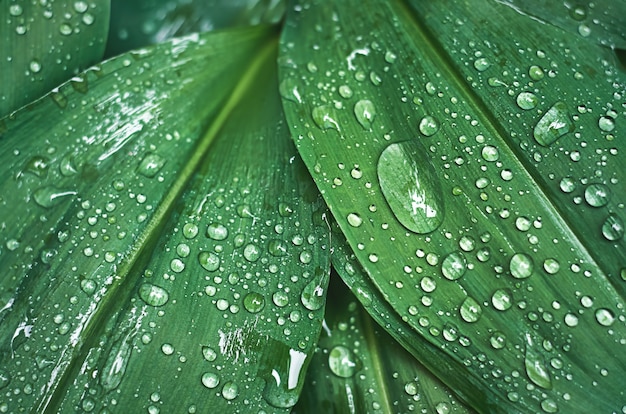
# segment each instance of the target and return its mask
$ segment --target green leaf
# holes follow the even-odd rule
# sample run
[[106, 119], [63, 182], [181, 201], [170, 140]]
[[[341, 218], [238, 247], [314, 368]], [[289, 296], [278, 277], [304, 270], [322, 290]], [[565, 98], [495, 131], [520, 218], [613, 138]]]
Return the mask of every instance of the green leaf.
[[97, 62], [102, 58], [109, 25], [110, 3], [106, 0], [80, 1], [5, 2], [2, 6], [3, 23], [0, 27], [0, 46], [3, 62], [0, 66], [0, 118], [41, 96], [80, 71]]
[[[403, 330], [411, 351], [478, 412], [613, 412], [623, 410], [625, 367], [620, 351], [626, 342], [623, 280], [625, 272], [623, 152], [619, 137], [625, 79], [612, 52], [553, 26], [541, 24], [502, 4], [474, 1], [414, 2], [414, 9], [401, 2], [343, 2], [331, 5], [320, 1], [300, 2], [289, 11], [281, 42], [281, 93], [287, 118], [300, 153], [369, 279], [355, 286], [376, 287], [371, 301], [385, 301], [395, 314], [387, 331]], [[410, 346], [426, 340], [431, 346]]]
[[[292, 413], [357, 413], [426, 412], [470, 413], [448, 389], [380, 327], [372, 319], [335, 273], [331, 280], [324, 328], [307, 374], [301, 398]], [[336, 242], [332, 263], [337, 266], [338, 248]]]
[[[4, 158], [2, 169], [13, 178], [3, 183], [0, 266], [11, 273], [3, 281], [0, 346], [2, 402], [7, 411], [53, 412], [119, 410], [126, 412], [155, 411], [285, 412], [295, 404], [321, 328], [330, 263], [324, 208], [304, 167], [299, 162], [282, 117], [277, 89], [275, 59], [277, 41], [272, 28], [258, 27], [178, 39], [118, 57], [84, 74], [89, 90], [75, 90], [70, 83], [6, 121], [0, 141]], [[45, 132], [45, 140], [34, 136]]]
[[111, 28], [107, 45], [106, 56], [112, 56], [133, 49], [161, 42], [170, 38], [182, 36], [197, 32], [203, 32], [231, 27], [266, 23], [277, 23], [283, 17], [286, 1], [230, 0], [137, 0], [133, 1], [115, 0], [112, 4], [112, 12], [115, 17], [111, 22]]

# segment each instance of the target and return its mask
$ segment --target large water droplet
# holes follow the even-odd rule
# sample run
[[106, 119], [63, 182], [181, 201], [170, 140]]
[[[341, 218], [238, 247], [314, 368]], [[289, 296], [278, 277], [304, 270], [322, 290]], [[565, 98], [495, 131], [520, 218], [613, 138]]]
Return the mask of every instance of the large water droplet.
[[225, 240], [228, 236], [228, 229], [223, 225], [219, 223], [211, 223], [207, 228], [206, 232], [208, 237], [214, 240]]
[[512, 295], [508, 289], [498, 289], [493, 293], [492, 298], [492, 303], [495, 308], [502, 311], [509, 309], [512, 305]]
[[324, 305], [326, 297], [325, 293], [329, 280], [329, 274], [319, 269], [316, 272], [316, 278], [310, 281], [304, 288], [301, 294], [301, 302], [306, 308], [312, 311], [318, 310]]
[[263, 295], [259, 293], [255, 292], [251, 292], [246, 295], [243, 300], [244, 308], [251, 313], [257, 313], [262, 310], [265, 304], [265, 300]]
[[158, 286], [154, 285], [150, 283], [145, 283], [140, 286], [139, 291], [139, 295], [142, 300], [147, 304], [151, 306], [157, 307], [165, 305], [168, 302], [169, 296], [168, 292], [164, 289]]
[[536, 125], [533, 132], [536, 142], [540, 145], [545, 146], [549, 146], [565, 134], [574, 130], [574, 126], [570, 118], [566, 104], [562, 102], [556, 102], [543, 116]]
[[532, 93], [528, 92], [521, 92], [517, 97], [516, 102], [519, 107], [525, 110], [533, 109], [537, 106], [538, 100], [536, 96]]
[[603, 131], [608, 132], [612, 131], [615, 127], [615, 123], [613, 119], [609, 117], [605, 116], [604, 116], [599, 119], [598, 124], [599, 128]]
[[239, 394], [239, 389], [237, 384], [231, 381], [225, 383], [222, 389], [222, 396], [227, 400], [232, 400], [236, 398]]
[[423, 234], [430, 233], [439, 227], [444, 217], [444, 210], [443, 195], [438, 178], [427, 156], [424, 148], [416, 141], [404, 141], [404, 142], [389, 144], [382, 153], [378, 161], [377, 170], [379, 182], [384, 196], [392, 211], [402, 225], [413, 232]]
[[270, 363], [263, 368], [269, 373], [263, 393], [263, 397], [270, 405], [280, 408], [289, 408], [294, 406], [298, 399], [299, 393], [303, 385], [305, 370], [303, 368], [308, 355], [296, 349], [292, 349], [281, 343], [276, 342], [271, 348], [273, 351]]
[[615, 317], [614, 313], [610, 310], [605, 308], [599, 308], [595, 313], [595, 317], [598, 323], [603, 326], [610, 326], [614, 323]]
[[118, 387], [121, 382], [128, 364], [133, 348], [132, 339], [134, 335], [127, 334], [113, 344], [110, 351], [99, 379], [100, 383], [105, 390], [109, 391]]
[[535, 349], [532, 338], [531, 338], [530, 334], [526, 334], [525, 366], [528, 377], [534, 384], [545, 389], [552, 389], [551, 379], [543, 357], [539, 351]]
[[164, 165], [167, 160], [155, 153], [149, 153], [144, 156], [137, 169], [138, 172], [143, 175], [150, 178], [155, 176]]
[[369, 130], [374, 119], [376, 114], [376, 109], [373, 103], [369, 100], [359, 100], [354, 107], [354, 112], [358, 122], [366, 129]]
[[207, 388], [212, 389], [218, 386], [220, 381], [218, 375], [212, 372], [206, 372], [202, 375], [201, 380], [202, 384]]
[[291, 78], [286, 78], [279, 84], [279, 91], [282, 97], [297, 103], [301, 103], [302, 101], [300, 92], [298, 90], [298, 83], [295, 79]]

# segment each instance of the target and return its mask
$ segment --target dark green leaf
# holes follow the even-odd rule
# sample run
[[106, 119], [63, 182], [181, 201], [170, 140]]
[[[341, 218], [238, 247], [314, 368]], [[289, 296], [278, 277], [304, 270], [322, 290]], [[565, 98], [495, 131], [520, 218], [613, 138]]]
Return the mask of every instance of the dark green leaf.
[[620, 350], [626, 342], [623, 276], [625, 272], [622, 169], [624, 152], [617, 137], [623, 112], [624, 75], [617, 66], [612, 52], [553, 26], [541, 24], [501, 4], [480, 2], [415, 2], [415, 11], [398, 2], [343, 2], [330, 6], [322, 1], [301, 2], [289, 11], [281, 49], [281, 92], [286, 113], [298, 149], [369, 278], [362, 286], [374, 285], [381, 295], [370, 295], [373, 300], [385, 300], [397, 315], [388, 330], [403, 329], [397, 318], [411, 328], [414, 344], [426, 339], [433, 347], [411, 349], [463, 398], [480, 412], [613, 412], [623, 410], [625, 367]]
[[0, 14], [3, 19], [0, 29], [0, 48], [2, 55], [2, 63], [0, 67], [0, 118], [46, 93], [75, 74], [100, 60], [103, 54], [108, 31], [110, 5], [108, 0], [82, 1], [43, 1], [31, 2], [21, 1], [3, 2]]

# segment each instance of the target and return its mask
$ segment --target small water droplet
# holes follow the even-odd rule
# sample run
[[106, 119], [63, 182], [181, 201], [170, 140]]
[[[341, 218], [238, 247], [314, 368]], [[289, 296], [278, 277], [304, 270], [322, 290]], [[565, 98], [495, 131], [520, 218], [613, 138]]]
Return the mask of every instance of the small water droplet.
[[34, 73], [36, 73], [40, 72], [42, 68], [41, 63], [36, 59], [34, 59], [30, 62], [29, 67], [30, 71]]
[[562, 102], [557, 102], [548, 110], [538, 122], [535, 127], [533, 133], [535, 139], [538, 144], [544, 146], [549, 146], [565, 134], [574, 130], [574, 126], [569, 116], [567, 105]]
[[184, 262], [177, 258], [174, 258], [170, 263], [170, 268], [173, 272], [177, 273], [181, 273], [184, 270], [185, 266]]
[[87, 11], [88, 10], [88, 6], [87, 2], [80, 0], [74, 2], [74, 10], [78, 13], [83, 13]]
[[446, 256], [442, 262], [441, 267], [442, 274], [449, 280], [456, 280], [460, 278], [465, 274], [466, 270], [466, 260], [462, 252], [454, 252]]
[[540, 80], [544, 77], [544, 73], [542, 69], [538, 66], [534, 65], [529, 68], [529, 74], [530, 78], [536, 81]]
[[212, 348], [208, 346], [202, 346], [202, 352], [203, 358], [207, 361], [211, 362], [216, 360], [217, 356], [217, 352]]
[[482, 309], [480, 305], [476, 300], [469, 296], [468, 296], [463, 302], [460, 308], [459, 312], [463, 320], [469, 323], [473, 323], [477, 321], [481, 318], [482, 313]]
[[429, 137], [433, 135], [438, 131], [439, 127], [439, 123], [434, 117], [430, 116], [426, 116], [421, 119], [419, 126], [419, 131], [425, 136]]
[[608, 132], [612, 131], [615, 127], [615, 123], [613, 119], [609, 117], [605, 116], [599, 118], [598, 124], [599, 128], [603, 131]]
[[9, 13], [13, 16], [20, 16], [23, 12], [22, 6], [19, 4], [14, 3], [9, 6]]
[[497, 148], [493, 146], [488, 145], [484, 147], [483, 146], [482, 153], [481, 151], [482, 156], [486, 161], [493, 162], [498, 160], [499, 158], [499, 152]]
[[243, 300], [244, 308], [251, 313], [256, 313], [260, 312], [263, 308], [265, 304], [265, 300], [263, 295], [259, 293], [255, 292], [250, 292], [245, 296]]
[[607, 240], [611, 241], [615, 241], [620, 239], [624, 237], [625, 230], [623, 221], [620, 217], [615, 214], [610, 213], [602, 225], [601, 231], [603, 235]]
[[344, 98], [348, 99], [348, 98], [352, 97], [353, 93], [351, 88], [347, 85], [341, 85], [338, 90], [340, 95]]
[[213, 223], [208, 225], [206, 233], [208, 237], [214, 240], [218, 240], [218, 241], [226, 239], [228, 236], [228, 229], [223, 225], [219, 223]]
[[236, 398], [239, 394], [239, 390], [237, 384], [231, 381], [225, 383], [222, 389], [222, 396], [227, 400], [232, 400]]
[[150, 283], [143, 283], [139, 289], [139, 297], [147, 304], [151, 306], [158, 307], [165, 305], [168, 301], [169, 295], [167, 291], [161, 287], [154, 285]]
[[491, 336], [490, 338], [490, 342], [491, 346], [495, 349], [503, 349], [506, 344], [506, 338], [505, 334], [499, 331], [495, 331]]
[[363, 221], [361, 217], [356, 213], [350, 213], [349, 215], [348, 213], [347, 219], [348, 223], [353, 227], [360, 227]]
[[354, 107], [354, 113], [356, 117], [358, 122], [367, 130], [369, 130], [374, 119], [376, 114], [376, 109], [373, 103], [369, 100], [359, 100]]
[[206, 372], [202, 375], [201, 380], [202, 384], [207, 388], [212, 389], [218, 386], [220, 381], [218, 375], [212, 372]]
[[36, 203], [42, 207], [47, 208], [53, 207], [63, 201], [66, 196], [78, 194], [74, 191], [68, 190], [62, 190], [56, 187], [52, 186], [47, 186], [38, 189], [34, 192], [33, 197]]
[[552, 389], [551, 379], [543, 357], [540, 352], [536, 350], [531, 337], [530, 334], [526, 334], [526, 338], [525, 363], [526, 372], [529, 379], [536, 385], [545, 389]]
[[332, 348], [328, 357], [328, 364], [331, 371], [340, 378], [350, 378], [358, 371], [358, 367], [355, 355], [346, 347], [340, 345]]
[[560, 269], [560, 264], [556, 259], [552, 258], [547, 258], [544, 262], [543, 266], [545, 271], [549, 274], [557, 274]]
[[261, 254], [261, 250], [254, 244], [250, 243], [245, 246], [243, 254], [245, 259], [249, 261], [249, 262], [253, 262], [257, 261], [260, 258]]
[[610, 310], [605, 308], [598, 308], [600, 309], [596, 310], [595, 315], [596, 320], [600, 325], [605, 326], [610, 326], [614, 323], [615, 319], [614, 313]]
[[325, 292], [329, 279], [329, 275], [323, 271], [319, 271], [316, 278], [310, 281], [304, 288], [301, 294], [301, 302], [306, 308], [312, 311], [318, 310], [324, 305], [326, 297]]
[[603, 184], [598, 183], [589, 185], [585, 190], [584, 196], [588, 204], [593, 207], [602, 207], [608, 204], [610, 197], [610, 190], [607, 186]]
[[391, 144], [386, 147], [378, 160], [377, 171], [379, 182], [384, 196], [392, 211], [400, 223], [409, 230], [421, 234], [427, 234], [437, 229], [444, 219], [443, 196], [438, 178], [428, 158], [427, 153], [417, 141], [412, 140]]
[[200, 265], [209, 272], [213, 272], [219, 269], [220, 265], [220, 258], [216, 254], [212, 252], [203, 251], [199, 253], [198, 257]]
[[183, 227], [183, 233], [184, 237], [188, 239], [192, 239], [196, 237], [199, 231], [198, 227], [196, 224], [192, 223], [186, 223]]
[[73, 31], [71, 27], [68, 23], [62, 23], [59, 27], [59, 32], [64, 35], [71, 35]]
[[532, 93], [528, 92], [521, 92], [516, 99], [517, 105], [522, 109], [527, 110], [535, 108], [537, 106], [538, 100], [536, 96]]
[[339, 131], [340, 129], [339, 125], [332, 115], [330, 107], [326, 105], [315, 107], [312, 111], [312, 116], [315, 123], [322, 129], [335, 129]]
[[479, 58], [474, 61], [474, 68], [480, 72], [484, 71], [489, 68], [490, 64], [486, 58]]
[[141, 174], [145, 176], [150, 178], [154, 177], [165, 164], [166, 163], [166, 159], [154, 153], [147, 153], [143, 158], [139, 164], [137, 171]]
[[513, 277], [519, 279], [523, 279], [532, 276], [534, 264], [531, 257], [525, 254], [521, 253], [517, 253], [510, 259], [509, 269]]

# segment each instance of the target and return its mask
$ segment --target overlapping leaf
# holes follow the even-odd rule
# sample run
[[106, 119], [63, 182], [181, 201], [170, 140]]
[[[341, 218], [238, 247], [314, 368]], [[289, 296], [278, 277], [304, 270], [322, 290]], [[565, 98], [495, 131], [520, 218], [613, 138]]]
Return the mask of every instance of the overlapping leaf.
[[[298, 149], [364, 269], [381, 295], [370, 295], [375, 301], [382, 297], [419, 338], [406, 340], [412, 351], [480, 412], [611, 412], [623, 409], [624, 360], [618, 355], [625, 342], [623, 283], [623, 184], [620, 179], [623, 154], [616, 139], [625, 80], [610, 52], [554, 27], [542, 25], [501, 4], [478, 2], [415, 3], [414, 10], [399, 2], [384, 2], [328, 4], [302, 1], [290, 11], [282, 39], [280, 87], [285, 109]], [[433, 344], [422, 351], [418, 344], [424, 339]], [[388, 330], [404, 329], [396, 321]]]
[[0, 67], [0, 118], [43, 95], [78, 72], [100, 61], [104, 52], [109, 26], [110, 5], [108, 0], [96, 0], [94, 1], [76, 1], [71, 3], [63, 1], [43, 1], [39, 2], [11, 1], [3, 2], [0, 8], [3, 21], [0, 27], [0, 49], [2, 56]]
[[[119, 407], [126, 412], [164, 410], [247, 412], [251, 410], [286, 411], [295, 403], [320, 330], [330, 263], [322, 204], [289, 139], [280, 108], [275, 75], [275, 44], [271, 29], [261, 27], [176, 40], [118, 57], [84, 74], [80, 84], [68, 84], [5, 122], [1, 140], [5, 172], [13, 178], [3, 183], [1, 263], [11, 276], [3, 279], [2, 344], [2, 405], [10, 411], [28, 410], [57, 412], [111, 410]], [[52, 125], [46, 132], [33, 119]], [[44, 132], [46, 137], [29, 137]]]

